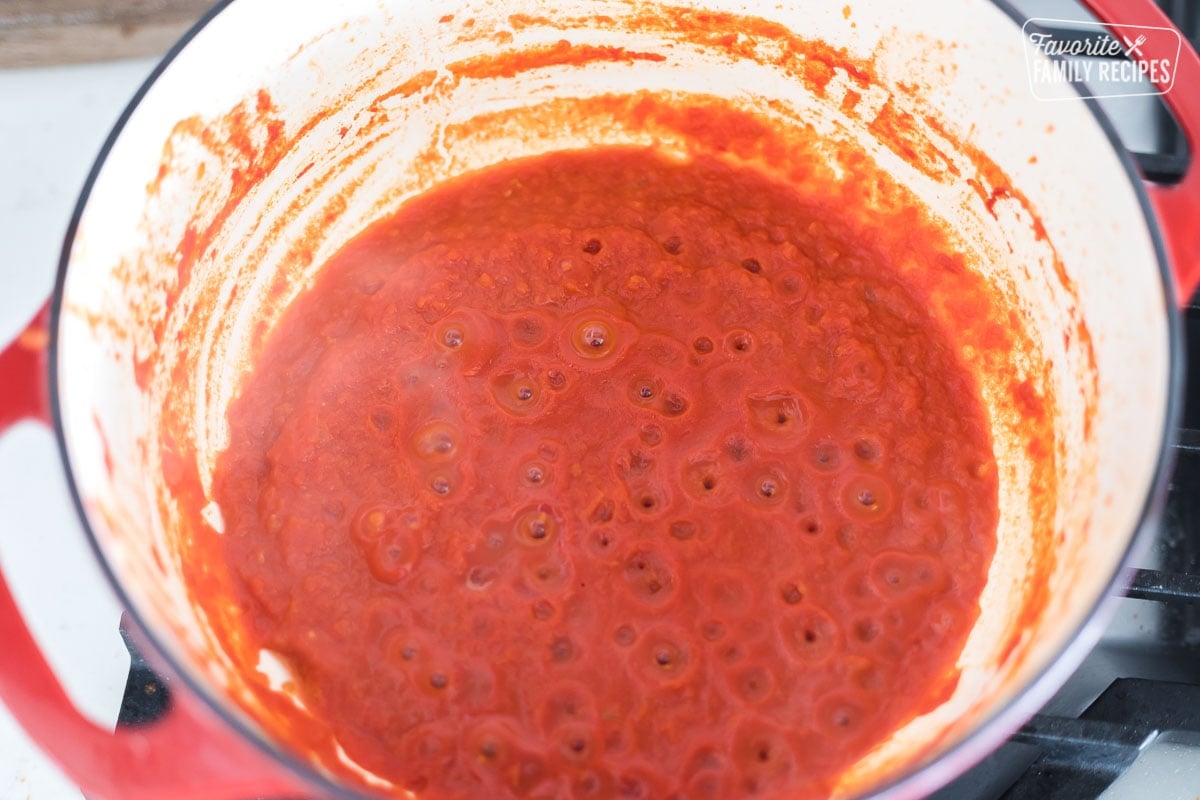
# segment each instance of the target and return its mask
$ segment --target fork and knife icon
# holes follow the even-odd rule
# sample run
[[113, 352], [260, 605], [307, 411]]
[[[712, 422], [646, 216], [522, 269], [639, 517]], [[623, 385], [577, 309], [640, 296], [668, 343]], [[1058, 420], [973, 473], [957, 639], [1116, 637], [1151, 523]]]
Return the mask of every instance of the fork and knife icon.
[[1147, 38], [1145, 34], [1141, 34], [1136, 39], [1131, 41], [1129, 37], [1123, 35], [1121, 37], [1125, 44], [1126, 55], [1132, 60], [1136, 57], [1138, 59], [1146, 59], [1140, 48], [1145, 42]]

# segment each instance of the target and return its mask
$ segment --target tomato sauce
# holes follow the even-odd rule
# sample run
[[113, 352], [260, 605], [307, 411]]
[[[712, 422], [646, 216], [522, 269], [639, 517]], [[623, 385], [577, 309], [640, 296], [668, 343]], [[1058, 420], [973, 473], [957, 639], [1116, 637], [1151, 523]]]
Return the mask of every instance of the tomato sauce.
[[[425, 798], [800, 798], [826, 795], [844, 770], [908, 720], [938, 704], [955, 687], [957, 657], [972, 625], [995, 544], [998, 489], [988, 419], [952, 339], [924, 308], [922, 275], [901, 270], [832, 203], [752, 168], [705, 154], [682, 160], [650, 149], [600, 149], [512, 162], [457, 179], [415, 199], [353, 240], [284, 314], [229, 413], [231, 440], [213, 479], [226, 530], [220, 542], [243, 635], [289, 665], [300, 697], [354, 763]], [[912, 240], [942, 248], [936, 230], [914, 226]]]

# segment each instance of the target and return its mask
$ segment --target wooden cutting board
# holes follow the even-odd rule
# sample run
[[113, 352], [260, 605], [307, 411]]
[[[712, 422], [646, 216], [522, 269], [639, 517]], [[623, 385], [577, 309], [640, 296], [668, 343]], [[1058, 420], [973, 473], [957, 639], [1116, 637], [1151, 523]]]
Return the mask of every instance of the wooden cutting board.
[[161, 55], [214, 4], [214, 0], [0, 0], [0, 68], [26, 67]]

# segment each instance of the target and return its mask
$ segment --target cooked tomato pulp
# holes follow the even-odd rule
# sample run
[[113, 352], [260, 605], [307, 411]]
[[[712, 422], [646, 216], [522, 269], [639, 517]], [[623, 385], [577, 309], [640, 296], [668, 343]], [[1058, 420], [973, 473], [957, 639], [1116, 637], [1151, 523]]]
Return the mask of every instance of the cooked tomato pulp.
[[[288, 664], [303, 702], [354, 763], [426, 798], [570, 797], [709, 798], [821, 796], [847, 767], [905, 722], [948, 696], [995, 545], [998, 488], [985, 411], [949, 336], [924, 309], [920, 271], [901, 272], [836, 206], [763, 173], [713, 157], [674, 160], [652, 150], [602, 149], [548, 155], [468, 175], [413, 200], [351, 242], [282, 317], [229, 414], [231, 444], [220, 460], [213, 489], [226, 521], [222, 543], [244, 636]], [[932, 228], [911, 231], [917, 246], [942, 247]]]

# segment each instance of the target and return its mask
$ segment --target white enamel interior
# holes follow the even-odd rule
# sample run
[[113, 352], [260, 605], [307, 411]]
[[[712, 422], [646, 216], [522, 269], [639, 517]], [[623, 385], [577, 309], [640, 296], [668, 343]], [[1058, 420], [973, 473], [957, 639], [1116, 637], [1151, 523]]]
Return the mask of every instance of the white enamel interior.
[[[286, 302], [270, 301], [265, 290], [282, 279], [285, 301], [303, 288], [323, 261], [366, 224], [439, 179], [516, 155], [637, 138], [621, 128], [582, 121], [575, 129], [546, 129], [541, 136], [443, 142], [443, 160], [419, 172], [409, 168], [414, 156], [439, 139], [447, 122], [545, 99], [653, 89], [724, 96], [755, 110], [768, 97], [830, 138], [854, 137], [960, 234], [962, 247], [976, 252], [988, 278], [1032, 320], [1060, 400], [1056, 562], [1046, 611], [1026, 626], [1013, 657], [1001, 663], [1001, 651], [1013, 633], [1031, 554], [1026, 456], [1001, 421], [1012, 402], [1004, 375], [979, 375], [992, 416], [1002, 485], [1000, 546], [989, 576], [979, 621], [961, 657], [962, 681], [946, 705], [902, 730], [846, 777], [842, 794], [850, 795], [913, 771], [916, 762], [962, 741], [1058, 660], [1107, 589], [1139, 521], [1163, 437], [1168, 380], [1168, 309], [1155, 249], [1139, 200], [1109, 140], [1082, 102], [1040, 103], [1029, 93], [1019, 26], [986, 0], [924, 5], [860, 0], [830, 2], [707, 0], [703, 6], [765, 17], [875, 61], [883, 81], [929, 83], [919, 103], [954, 135], [986, 152], [1028, 196], [1076, 287], [1078, 308], [1093, 336], [1100, 394], [1090, 437], [1084, 435], [1080, 351], [1062, 343], [1070, 300], [1052, 274], [1048, 252], [1014, 202], [1000, 200], [998, 223], [968, 186], [935, 182], [872, 143], [868, 132], [837, 110], [846, 81], [839, 75], [824, 101], [771, 68], [727, 58], [658, 36], [625, 34], [618, 25], [564, 32], [537, 25], [516, 32], [511, 44], [485, 39], [455, 43], [458, 26], [438, 23], [450, 5], [430, 0], [295, 2], [283, 14], [272, 0], [238, 0], [215, 18], [172, 62], [135, 110], [108, 155], [91, 193], [72, 248], [59, 331], [59, 396], [70, 464], [100, 546], [138, 614], [166, 652], [216, 698], [243, 694], [182, 587], [170, 516], [157, 513], [156, 415], [179, 353], [155, 341], [128, 309], [162, 305], [155, 292], [133, 298], [117, 267], [134, 257], [136, 272], [160, 287], [174, 285], [173, 249], [190, 218], [211, 213], [229, 168], [202, 151], [175, 153], [180, 163], [208, 161], [204, 178], [172, 180], [155, 199], [145, 189], [158, 172], [165, 142], [179, 119], [217, 117], [260, 88], [268, 89], [292, 132], [329, 104], [349, 99], [343, 111], [313, 128], [230, 219], [166, 322], [167, 334], [197, 324], [205, 330], [193, 418], [202, 478], [225, 443], [224, 410], [253, 354], [251, 323], [273, 320]], [[447, 80], [444, 65], [468, 56], [564, 38], [665, 54], [666, 61], [549, 68], [498, 81], [464, 80], [450, 92], [390, 98], [385, 136], [343, 171], [338, 161], [361, 122], [370, 99], [428, 69]], [[289, 231], [297, 231], [339, 192], [349, 198], [346, 210], [326, 227], [309, 268], [285, 259], [287, 235], [267, 242], [265, 220], [298, 198], [307, 209]], [[604, 13], [618, 21], [635, 8], [625, 2], [454, 2], [456, 19], [475, 18], [477, 29], [504, 28], [511, 13], [559, 16]], [[927, 790], [982, 753], [1068, 673], [1069, 656], [1018, 709], [953, 757], [894, 791], [906, 797]], [[137, 387], [131, 368], [134, 350], [155, 357], [147, 392]], [[217, 291], [228, 307], [219, 314], [196, 303], [200, 287]], [[885, 85], [863, 99], [881, 105], [889, 92]], [[103, 335], [88, 320], [117, 320]]]

